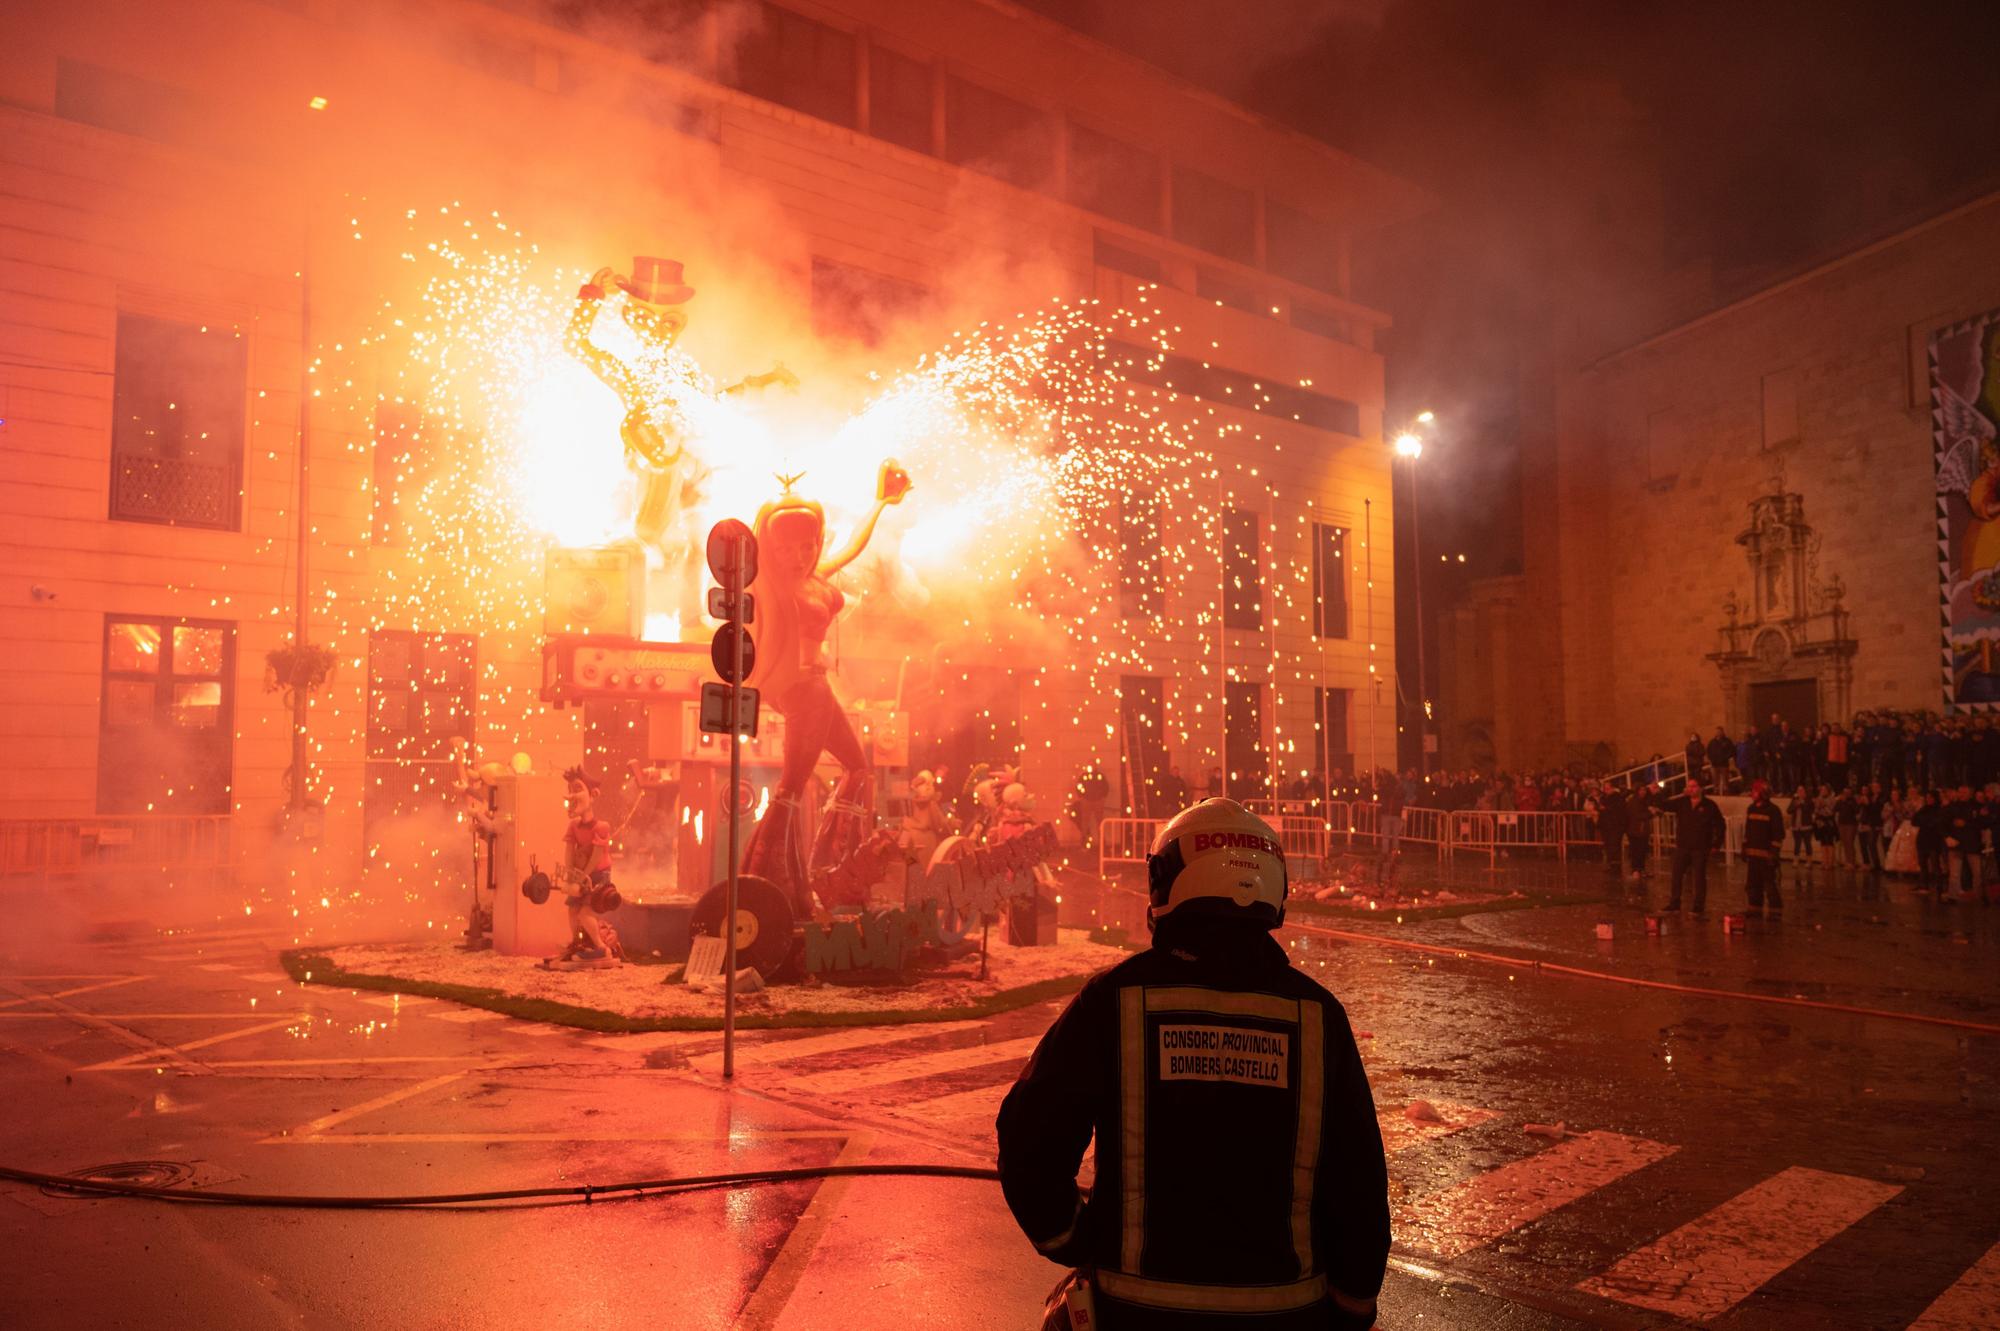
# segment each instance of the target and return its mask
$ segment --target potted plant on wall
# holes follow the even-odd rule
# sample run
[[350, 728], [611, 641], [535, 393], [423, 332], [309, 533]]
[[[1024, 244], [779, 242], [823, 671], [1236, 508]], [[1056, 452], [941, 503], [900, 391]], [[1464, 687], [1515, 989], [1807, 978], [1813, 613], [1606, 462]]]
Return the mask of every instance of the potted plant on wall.
[[332, 647], [295, 641], [267, 652], [266, 692], [279, 692], [293, 715], [293, 763], [286, 773], [288, 813], [294, 816], [318, 808], [317, 802], [310, 799], [303, 783], [305, 718], [308, 700], [323, 688], [334, 672], [338, 657]]

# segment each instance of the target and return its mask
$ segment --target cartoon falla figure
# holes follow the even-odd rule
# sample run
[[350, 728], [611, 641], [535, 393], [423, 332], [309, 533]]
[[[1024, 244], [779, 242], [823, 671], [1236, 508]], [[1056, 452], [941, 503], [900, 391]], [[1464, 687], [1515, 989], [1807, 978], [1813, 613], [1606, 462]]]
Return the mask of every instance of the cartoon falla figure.
[[[686, 507], [688, 488], [700, 478], [672, 400], [645, 378], [639, 359], [658, 358], [674, 348], [689, 319], [683, 307], [696, 293], [684, 280], [682, 262], [642, 256], [635, 259], [631, 278], [604, 266], [579, 288], [563, 347], [617, 394], [626, 409], [619, 427], [627, 464], [640, 479], [640, 496], [633, 522], [634, 535], [657, 559], [670, 564], [689, 550], [693, 533], [674, 533]], [[627, 298], [618, 304], [620, 320], [641, 346], [638, 356], [627, 358], [597, 344], [592, 338], [606, 303], [621, 295]], [[722, 391], [731, 394], [772, 385], [796, 386], [798, 381], [781, 363], [768, 372], [748, 377]]]
[[688, 320], [682, 306], [696, 293], [682, 281], [682, 265], [676, 261], [642, 258], [635, 262], [633, 278], [622, 277], [609, 267], [601, 268], [579, 289], [564, 341], [565, 349], [617, 393], [626, 410], [619, 429], [627, 463], [641, 478], [641, 493], [633, 531], [646, 546], [657, 549], [675, 519], [680, 503], [685, 442], [669, 403], [648, 389], [634, 363], [597, 345], [591, 337], [606, 301], [621, 293], [627, 297], [620, 310], [623, 323], [649, 353], [665, 353], [675, 345]]
[[[789, 890], [801, 915], [812, 913], [810, 876], [837, 866], [858, 847], [874, 824], [873, 767], [829, 682], [825, 641], [847, 598], [830, 580], [864, 551], [886, 507], [900, 503], [912, 486], [908, 475], [891, 460], [880, 467], [875, 505], [846, 544], [830, 556], [825, 551], [825, 513], [820, 503], [791, 492], [799, 477], [779, 477], [784, 493], [762, 507], [754, 527], [759, 553], [759, 571], [752, 585], [760, 623], [758, 658], [749, 683], [786, 718], [781, 777], [769, 807], [745, 847], [742, 869]], [[829, 752], [844, 770], [820, 823], [809, 860], [801, 861], [798, 822], [801, 798], [822, 755]]]
[[610, 824], [597, 816], [594, 802], [601, 784], [578, 766], [564, 772], [570, 818], [564, 837], [565, 899], [572, 939], [563, 952], [547, 964], [556, 969], [577, 969], [617, 966], [622, 954], [616, 933], [598, 912], [601, 904], [607, 910], [616, 898], [611, 879]]

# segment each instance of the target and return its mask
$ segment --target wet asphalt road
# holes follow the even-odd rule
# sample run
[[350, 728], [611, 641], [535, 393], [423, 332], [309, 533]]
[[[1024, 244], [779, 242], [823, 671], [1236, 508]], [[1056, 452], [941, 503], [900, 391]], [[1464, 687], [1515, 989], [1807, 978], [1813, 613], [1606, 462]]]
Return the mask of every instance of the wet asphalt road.
[[[1422, 921], [1294, 916], [1293, 957], [1344, 999], [1362, 1042], [1390, 1150], [1398, 1245], [1383, 1302], [1383, 1327], [2000, 1327], [2000, 1162], [2000, 910], [1922, 903], [1899, 883], [1825, 876], [1812, 893], [1792, 890], [1784, 922], [1722, 932], [1741, 887], [1717, 885], [1707, 920], [1675, 919], [1648, 938], [1644, 907], [1619, 886], [1603, 902]], [[450, 1004], [292, 985], [256, 932], [210, 930], [0, 958], [0, 1162], [51, 1171], [135, 1161], [209, 1189], [316, 1193], [435, 1192], [865, 1160], [989, 1163], [997, 1099], [1055, 1009], [1045, 1004], [977, 1023], [748, 1036], [736, 1087], [720, 1083], [712, 1034], [603, 1036], [518, 1022]], [[350, 1326], [1025, 1327], [1057, 1273], [1015, 1233], [990, 1183], [863, 1178], [613, 1202], [442, 1213], [274, 1212], [66, 1198], [0, 1184], [0, 1326]], [[1595, 870], [1509, 867], [1505, 882], [1596, 891]], [[1622, 979], [1905, 1014], [1932, 1022], [1630, 984]], [[1618, 978], [1550, 974], [1554, 963]]]

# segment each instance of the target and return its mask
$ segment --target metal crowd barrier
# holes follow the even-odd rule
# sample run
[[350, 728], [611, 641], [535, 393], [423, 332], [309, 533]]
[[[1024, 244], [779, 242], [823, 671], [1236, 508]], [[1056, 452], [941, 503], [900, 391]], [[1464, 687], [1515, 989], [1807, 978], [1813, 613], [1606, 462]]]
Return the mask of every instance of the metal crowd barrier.
[[1308, 859], [1316, 862], [1324, 860], [1329, 854], [1330, 831], [1327, 822], [1317, 817], [1294, 815], [1280, 815], [1277, 827], [1285, 856], [1289, 859]]
[[127, 869], [173, 879], [184, 875], [212, 882], [232, 869], [230, 815], [135, 815], [61, 819], [0, 819], [0, 880], [75, 878], [110, 870]]
[[[1546, 850], [1566, 863], [1571, 846], [1600, 846], [1593, 816], [1582, 811], [1448, 810], [1406, 805], [1399, 841], [1431, 847], [1445, 859], [1461, 852], [1486, 855], [1491, 863], [1511, 851]], [[1358, 838], [1379, 843], [1380, 806], [1372, 802], [1334, 801], [1322, 815], [1292, 812], [1264, 813], [1276, 826], [1287, 858], [1322, 861], [1332, 856], [1336, 837], [1350, 845]], [[1165, 819], [1107, 818], [1099, 825], [1099, 873], [1114, 865], [1144, 863], [1152, 841]], [[1673, 846], [1672, 819], [1655, 812], [1652, 844], [1656, 853], [1670, 852]], [[1740, 845], [1740, 820], [1730, 820], [1729, 854]], [[1266, 808], [1282, 808], [1281, 804], [1263, 801]]]
[[1592, 817], [1577, 811], [1461, 810], [1451, 814], [1449, 855], [1461, 850], [1488, 855], [1489, 863], [1496, 862], [1501, 853], [1519, 849], [1552, 849], [1564, 863], [1571, 843], [1590, 843], [1595, 840]]
[[1121, 864], [1144, 865], [1154, 838], [1166, 820], [1120, 817], [1103, 819], [1099, 825], [1097, 841], [1100, 877], [1104, 877], [1108, 866]]

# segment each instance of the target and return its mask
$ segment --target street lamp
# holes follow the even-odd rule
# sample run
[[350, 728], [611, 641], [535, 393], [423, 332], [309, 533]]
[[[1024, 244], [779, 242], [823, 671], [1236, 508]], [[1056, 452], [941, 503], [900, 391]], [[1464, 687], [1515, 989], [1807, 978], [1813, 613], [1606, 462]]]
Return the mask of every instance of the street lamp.
[[[1393, 444], [1395, 455], [1408, 461], [1411, 502], [1413, 565], [1415, 571], [1415, 598], [1418, 678], [1419, 726], [1419, 775], [1427, 779], [1429, 766], [1428, 741], [1430, 716], [1426, 688], [1425, 636], [1422, 603], [1422, 564], [1416, 463], [1423, 453], [1423, 437], [1414, 429], [1406, 429], [1395, 438]], [[1416, 417], [1417, 423], [1426, 426], [1434, 425], [1436, 417], [1432, 411], [1425, 410]]]

